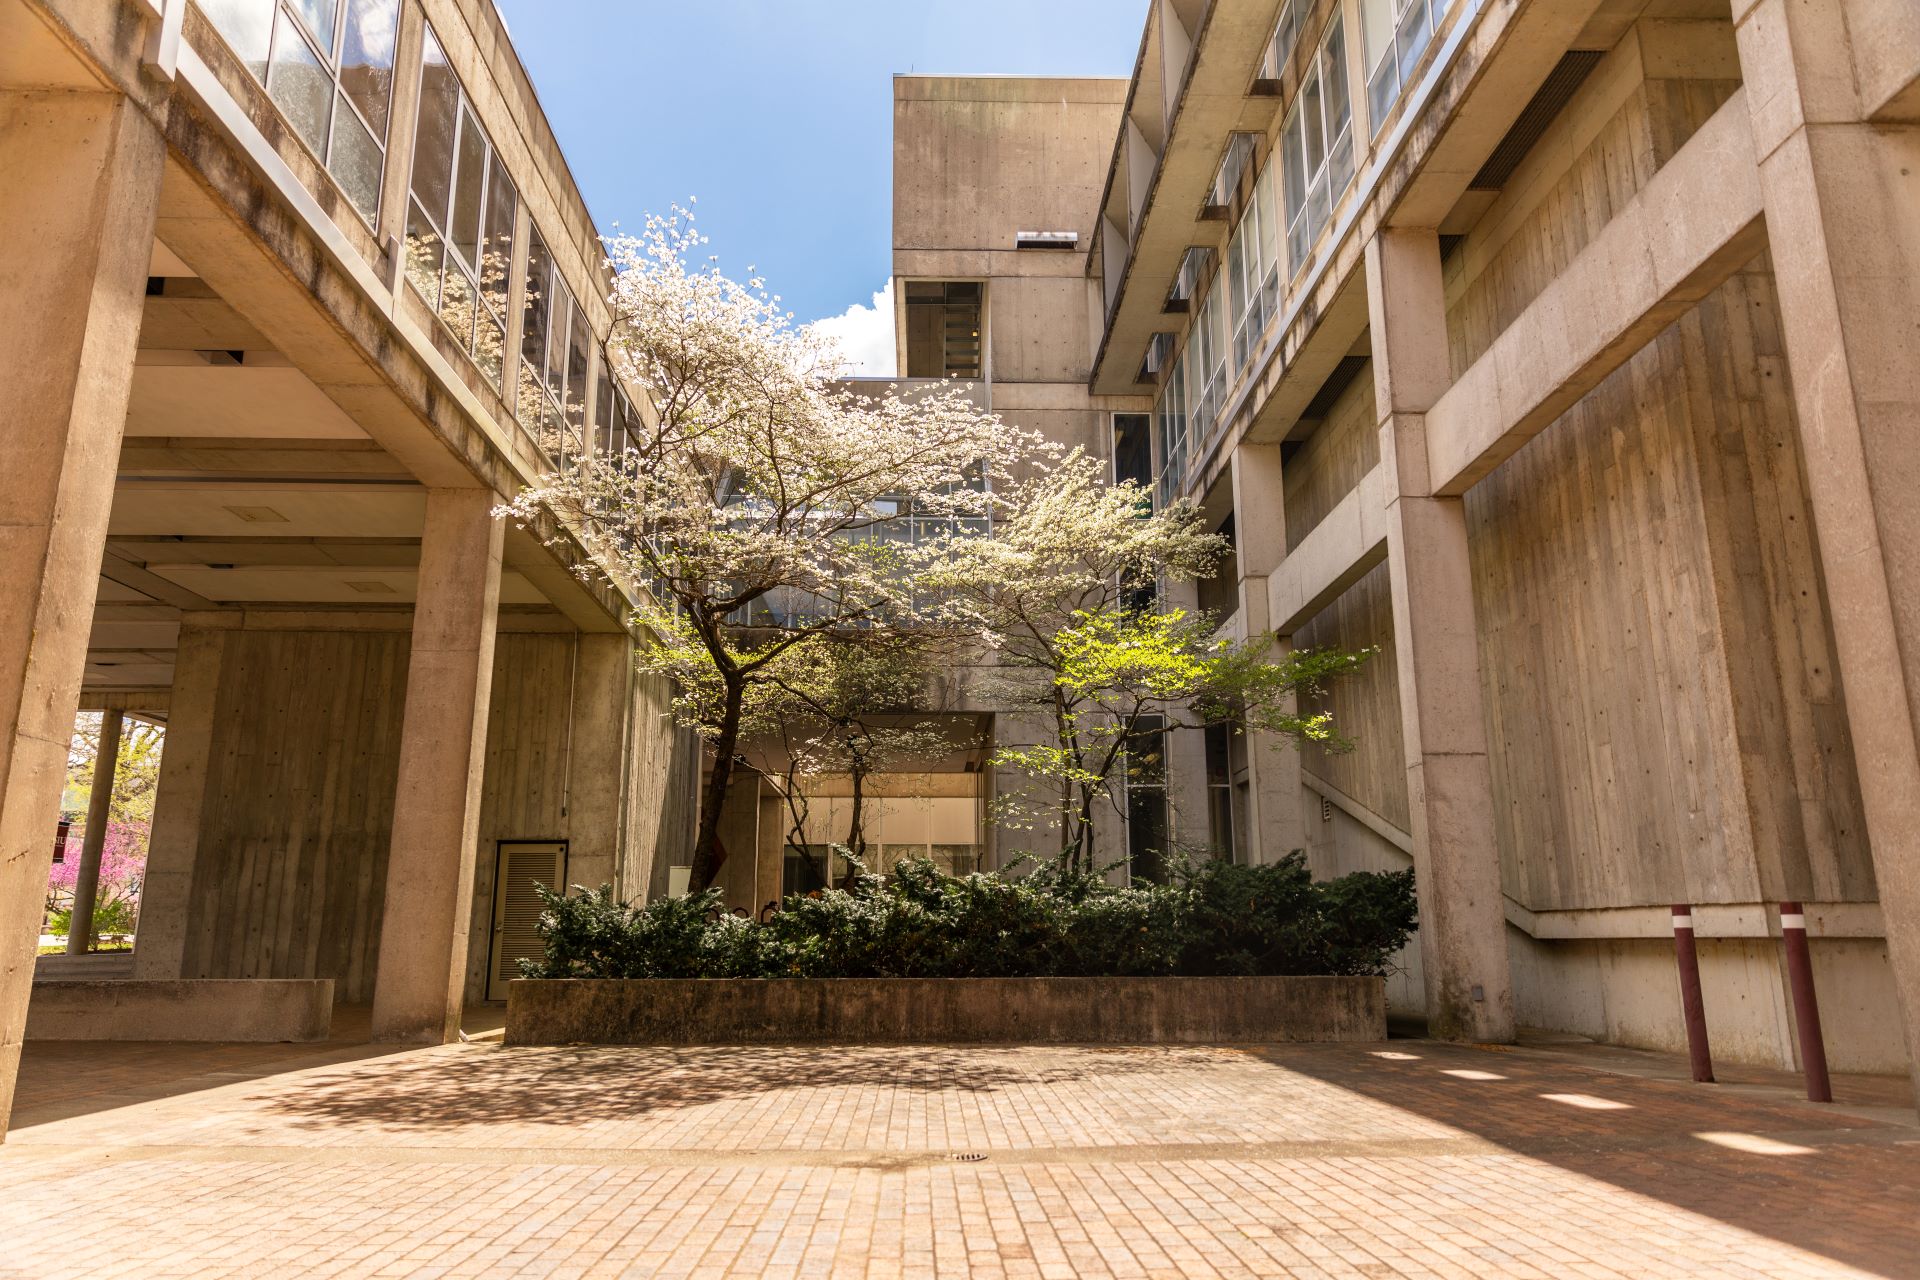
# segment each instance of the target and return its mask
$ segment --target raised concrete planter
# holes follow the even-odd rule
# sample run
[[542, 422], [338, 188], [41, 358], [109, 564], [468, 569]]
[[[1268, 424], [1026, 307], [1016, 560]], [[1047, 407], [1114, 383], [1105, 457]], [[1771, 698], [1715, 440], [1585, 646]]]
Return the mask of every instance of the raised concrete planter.
[[655, 980], [518, 980], [509, 985], [505, 1042], [510, 1045], [597, 1044], [654, 1045], [838, 1043], [1248, 1043], [1369, 1041], [1386, 1039], [1384, 980], [1377, 978], [1321, 977], [1221, 977], [1213, 978], [1130, 978]]
[[24, 1038], [34, 1040], [263, 1042], [311, 1042], [327, 1040], [331, 1028], [333, 980], [35, 980], [28, 1009]]

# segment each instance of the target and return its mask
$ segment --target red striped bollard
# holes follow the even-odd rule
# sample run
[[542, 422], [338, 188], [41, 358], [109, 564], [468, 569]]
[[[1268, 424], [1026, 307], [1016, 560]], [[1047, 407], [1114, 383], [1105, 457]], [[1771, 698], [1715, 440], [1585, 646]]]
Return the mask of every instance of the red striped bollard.
[[1808, 1099], [1817, 1102], [1832, 1102], [1832, 1095], [1810, 959], [1803, 907], [1797, 902], [1782, 902], [1780, 906], [1782, 935], [1786, 951], [1790, 983]]
[[1672, 907], [1672, 922], [1692, 1076], [1694, 1082], [1709, 1083], [1714, 1081], [1699, 971], [1691, 905], [1679, 904]]

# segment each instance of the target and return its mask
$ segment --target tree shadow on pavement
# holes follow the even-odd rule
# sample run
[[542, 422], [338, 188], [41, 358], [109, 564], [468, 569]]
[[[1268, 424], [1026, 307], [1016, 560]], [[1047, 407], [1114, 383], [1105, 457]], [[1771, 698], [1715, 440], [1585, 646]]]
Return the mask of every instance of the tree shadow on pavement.
[[1192, 1049], [1149, 1050], [1097, 1047], [1072, 1050], [1068, 1065], [1036, 1065], [1029, 1050], [983, 1046], [757, 1046], [677, 1048], [606, 1047], [498, 1048], [470, 1046], [462, 1051], [425, 1053], [315, 1076], [293, 1091], [279, 1090], [252, 1100], [269, 1112], [304, 1126], [364, 1125], [419, 1130], [510, 1124], [580, 1125], [638, 1119], [664, 1111], [700, 1107], [791, 1088], [819, 1091], [868, 1088], [935, 1093], [982, 1094], [1015, 1087], [1041, 1087], [1085, 1078], [1161, 1072], [1192, 1069]]

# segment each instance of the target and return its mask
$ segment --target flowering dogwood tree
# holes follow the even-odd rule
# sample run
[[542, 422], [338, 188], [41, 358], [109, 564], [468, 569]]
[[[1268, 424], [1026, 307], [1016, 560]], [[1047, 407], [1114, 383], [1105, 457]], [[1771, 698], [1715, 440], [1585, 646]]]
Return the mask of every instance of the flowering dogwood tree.
[[1237, 641], [1216, 635], [1218, 619], [1154, 607], [1154, 583], [1211, 578], [1227, 551], [1225, 539], [1206, 532], [1199, 510], [1183, 501], [1155, 511], [1150, 494], [1135, 483], [1108, 483], [1105, 464], [1078, 451], [1000, 495], [992, 536], [956, 545], [932, 576], [953, 609], [995, 647], [1008, 698], [1042, 710], [1053, 726], [1052, 741], [997, 750], [993, 763], [1022, 772], [1055, 792], [1061, 840], [1078, 870], [1094, 868], [1094, 819], [1149, 717], [1186, 728], [1222, 724], [1332, 745], [1339, 744], [1329, 714], [1296, 714], [1296, 695], [1315, 693], [1369, 655], [1307, 650], [1273, 658], [1271, 635]]
[[599, 560], [649, 589], [639, 617], [658, 641], [643, 650], [642, 665], [676, 680], [678, 716], [708, 739], [714, 760], [704, 791], [689, 883], [696, 892], [712, 884], [722, 859], [717, 823], [754, 703], [813, 644], [854, 643], [877, 632], [936, 622], [917, 585], [923, 567], [941, 558], [953, 536], [988, 515], [989, 492], [1031, 446], [1031, 438], [975, 407], [960, 386], [916, 395], [862, 396], [838, 381], [845, 369], [835, 342], [793, 321], [758, 278], [737, 283], [712, 263], [690, 265], [705, 242], [684, 210], [649, 220], [643, 235], [613, 240], [611, 365], [643, 406], [619, 451], [579, 455], [515, 499], [508, 512], [527, 526], [542, 526], [544, 507], [557, 515]]

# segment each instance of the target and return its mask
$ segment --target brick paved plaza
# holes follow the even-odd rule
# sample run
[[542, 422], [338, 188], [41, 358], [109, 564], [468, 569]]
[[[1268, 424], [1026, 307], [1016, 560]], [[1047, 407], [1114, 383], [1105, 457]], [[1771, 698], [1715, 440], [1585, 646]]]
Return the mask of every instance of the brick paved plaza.
[[1673, 1062], [1619, 1051], [1554, 1046], [1498, 1052], [1417, 1042], [1256, 1050], [1189, 1048], [507, 1049], [485, 1041], [393, 1054], [361, 1047], [29, 1045], [13, 1133], [0, 1154], [0, 1274], [23, 1277], [632, 1275], [637, 1276], [1709, 1276], [1920, 1275], [1920, 1141], [1899, 1080], [1842, 1080], [1840, 1107], [1813, 1109], [1768, 1077], [1706, 1089], [1668, 1078]]

